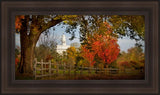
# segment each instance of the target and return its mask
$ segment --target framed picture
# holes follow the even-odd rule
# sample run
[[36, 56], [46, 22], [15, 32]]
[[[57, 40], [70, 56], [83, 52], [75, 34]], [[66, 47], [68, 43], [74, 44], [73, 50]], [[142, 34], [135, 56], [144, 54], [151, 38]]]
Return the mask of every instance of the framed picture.
[[138, 1], [109, 1], [104, 1], [13, 1], [1, 1], [1, 57], [1, 94], [99, 94], [152, 94], [159, 95], [159, 79], [159, 62], [158, 60], [159, 48], [158, 38], [159, 40], [158, 27], [158, 21], [159, 13], [158, 15], [159, 2], [158, 0]]

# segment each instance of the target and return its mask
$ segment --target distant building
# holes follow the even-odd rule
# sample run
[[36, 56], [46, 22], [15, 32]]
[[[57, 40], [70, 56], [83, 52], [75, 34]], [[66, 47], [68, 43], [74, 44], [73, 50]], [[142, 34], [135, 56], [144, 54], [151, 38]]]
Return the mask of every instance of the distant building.
[[57, 45], [56, 51], [58, 52], [56, 53], [63, 54], [63, 52], [67, 50], [70, 46], [71, 45], [66, 45], [66, 38], [64, 34], [63, 33], [61, 40], [62, 44], [61, 45]]

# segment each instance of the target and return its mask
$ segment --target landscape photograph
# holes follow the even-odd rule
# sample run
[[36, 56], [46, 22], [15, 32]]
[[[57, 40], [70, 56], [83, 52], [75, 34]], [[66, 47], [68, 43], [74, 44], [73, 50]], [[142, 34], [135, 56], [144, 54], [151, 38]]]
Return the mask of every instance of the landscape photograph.
[[15, 18], [15, 61], [14, 65], [15, 73], [15, 79], [18, 80], [145, 80], [145, 16], [141, 15], [17, 15]]

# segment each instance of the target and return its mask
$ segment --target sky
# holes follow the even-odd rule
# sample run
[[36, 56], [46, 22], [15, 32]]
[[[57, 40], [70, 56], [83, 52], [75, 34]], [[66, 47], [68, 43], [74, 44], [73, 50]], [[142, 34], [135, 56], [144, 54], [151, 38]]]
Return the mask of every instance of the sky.
[[[80, 43], [79, 38], [79, 31], [78, 33], [79, 29], [76, 30], [75, 35], [76, 39], [75, 37], [72, 41], [68, 39], [71, 37], [71, 34], [66, 33], [65, 31], [65, 27], [62, 28], [62, 26], [54, 26], [56, 27], [54, 31], [53, 28], [52, 26], [49, 30], [49, 31], [52, 35], [53, 31], [55, 33], [53, 34], [59, 38], [57, 39], [60, 40], [60, 37], [64, 34], [66, 37], [66, 41], [67, 45], [71, 45], [69, 44], [76, 42]], [[123, 51], [127, 52], [128, 49], [135, 46], [136, 41], [134, 40], [132, 40], [127, 37], [123, 38], [122, 39], [120, 38], [118, 39], [118, 43], [120, 47], [120, 50]], [[16, 46], [20, 46], [20, 38], [19, 34], [15, 34], [15, 40]], [[59, 42], [61, 41], [57, 41]], [[57, 43], [59, 44], [61, 43]], [[38, 46], [38, 43], [37, 44]]]

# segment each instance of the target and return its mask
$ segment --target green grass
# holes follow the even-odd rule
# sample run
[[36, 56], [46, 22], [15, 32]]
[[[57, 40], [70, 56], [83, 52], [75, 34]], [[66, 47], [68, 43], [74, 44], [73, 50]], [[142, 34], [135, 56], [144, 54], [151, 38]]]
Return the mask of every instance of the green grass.
[[101, 74], [88, 74], [84, 75], [83, 73], [83, 75], [77, 74], [78, 75], [70, 74], [72, 75], [67, 74], [63, 75], [59, 75], [50, 77], [52, 78], [45, 77], [40, 80], [134, 80], [141, 79], [139, 80], [144, 79], [144, 75], [141, 74], [137, 75], [131, 74], [133, 75], [126, 74], [128, 75], [124, 74], [120, 74], [122, 75], [116, 74], [112, 75], [106, 74], [107, 75]]
[[[102, 72], [96, 73], [96, 71], [95, 70], [91, 70], [90, 74], [88, 71], [89, 70], [83, 70], [82, 72], [79, 70], [76, 71], [76, 74], [74, 70], [71, 70], [69, 74], [69, 70], [66, 70], [65, 73], [63, 69], [59, 69], [58, 73], [56, 70], [52, 71], [52, 75], [53, 73], [54, 75], [50, 77], [49, 76], [41, 78], [37, 78], [37, 80], [101, 80], [99, 79], [105, 80], [103, 79], [108, 80], [116, 79], [114, 80], [118, 79], [127, 79], [125, 80], [132, 79], [144, 79], [144, 73], [140, 73], [140, 71], [138, 70], [130, 71], [132, 70], [125, 70], [125, 72], [123, 71], [118, 71], [117, 73], [113, 74], [109, 72], [101, 73]], [[32, 75], [28, 75], [27, 77], [24, 75], [16, 75], [16, 80], [34, 80], [34, 76]], [[41, 75], [41, 71], [36, 71], [36, 75], [37, 74]], [[44, 74], [49, 74], [49, 70], [48, 72], [44, 71], [43, 70], [43, 74], [46, 73]]]

